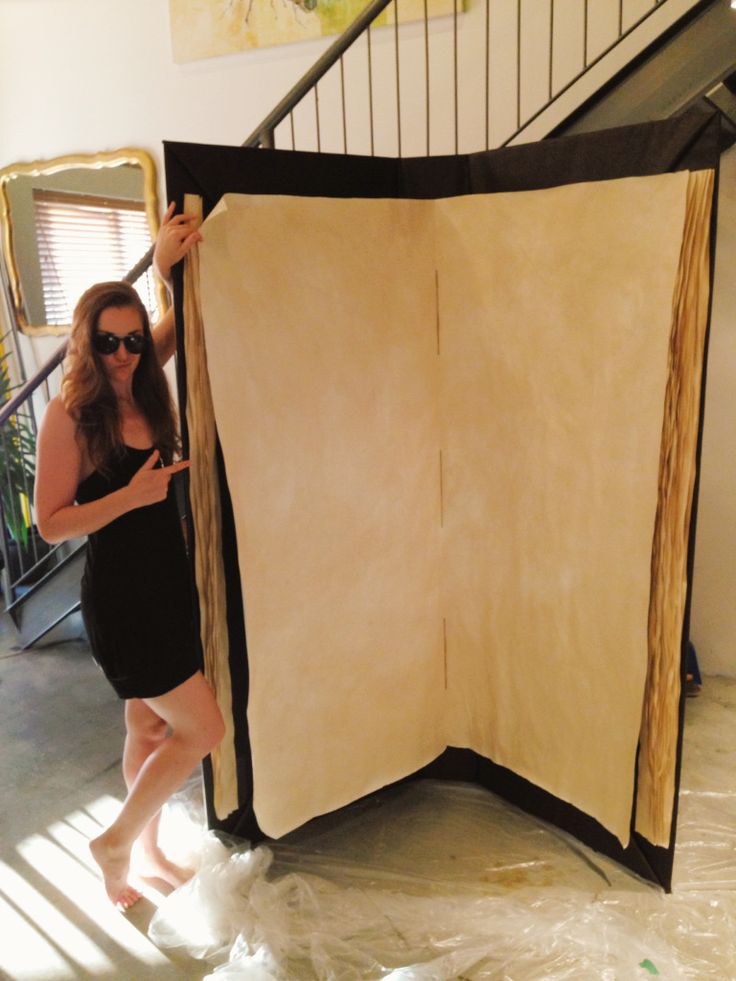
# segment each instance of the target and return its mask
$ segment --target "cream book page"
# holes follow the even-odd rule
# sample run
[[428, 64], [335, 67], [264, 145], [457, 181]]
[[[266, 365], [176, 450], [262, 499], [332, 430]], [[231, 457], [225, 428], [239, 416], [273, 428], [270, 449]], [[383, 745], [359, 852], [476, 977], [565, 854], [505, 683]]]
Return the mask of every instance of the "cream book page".
[[[226, 195], [207, 220], [199, 249], [201, 302], [214, 409], [235, 516], [247, 636], [250, 689], [247, 710], [253, 761], [255, 812], [263, 832], [275, 837], [422, 767], [449, 746], [469, 747], [590, 814], [627, 843], [647, 669], [651, 564], [673, 305], [685, 219], [688, 173], [565, 186], [548, 190], [413, 201]], [[677, 664], [676, 642], [666, 655]]]
[[444, 748], [444, 655], [439, 608], [439, 480], [434, 249], [431, 215], [423, 202], [315, 199], [226, 195], [204, 225], [200, 249], [202, 306], [215, 413], [235, 515], [247, 636], [250, 689], [247, 710], [253, 762], [255, 811], [261, 828], [277, 837], [315, 815], [341, 806], [432, 761]]
[[[594, 817], [628, 844], [647, 663], [652, 541], [658, 502], [658, 480], [673, 301], [684, 227], [688, 173], [564, 186], [543, 191], [461, 197], [436, 202], [441, 338], [444, 492], [442, 585], [448, 648], [450, 710], [449, 743], [474, 749]], [[672, 653], [679, 664], [679, 644]]]

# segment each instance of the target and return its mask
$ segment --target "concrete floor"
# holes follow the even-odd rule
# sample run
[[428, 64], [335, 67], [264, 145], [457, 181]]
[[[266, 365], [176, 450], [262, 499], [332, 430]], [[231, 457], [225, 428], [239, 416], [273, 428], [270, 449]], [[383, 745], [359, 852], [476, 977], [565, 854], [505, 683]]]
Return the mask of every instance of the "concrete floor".
[[0, 620], [0, 922], [0, 977], [40, 981], [100, 977], [140, 981], [151, 979], [202, 979], [211, 969], [185, 956], [173, 958], [159, 951], [145, 935], [160, 896], [154, 890], [124, 917], [106, 901], [97, 873], [88, 856], [86, 842], [125, 794], [121, 773], [121, 754], [124, 730], [122, 705], [92, 660], [85, 641], [70, 641], [24, 653], [14, 649], [15, 635], [5, 615]]
[[[688, 702], [674, 895], [667, 897], [592, 852], [562, 840], [525, 816], [512, 813], [484, 792], [450, 814], [460, 798], [444, 798], [430, 786], [410, 798], [384, 797], [379, 806], [354, 810], [345, 817], [322, 818], [274, 846], [271, 877], [305, 871], [333, 877], [329, 887], [351, 891], [324, 894], [353, 915], [371, 888], [356, 885], [355, 872], [377, 867], [369, 848], [372, 837], [390, 860], [391, 875], [413, 883], [433, 881], [432, 896], [452, 892], [456, 912], [459, 868], [463, 895], [469, 895], [469, 878], [482, 871], [482, 892], [473, 893], [475, 903], [493, 899], [504, 915], [514, 910], [525, 917], [533, 896], [543, 896], [547, 911], [564, 910], [557, 944], [567, 942], [570, 919], [615, 914], [616, 930], [626, 920], [632, 949], [651, 950], [685, 965], [685, 973], [660, 973], [662, 978], [736, 980], [736, 680], [708, 678], [702, 695]], [[77, 978], [157, 979], [210, 977], [214, 965], [156, 947], [146, 935], [157, 906], [185, 936], [208, 919], [200, 891], [179, 903], [180, 890], [169, 900], [150, 883], [144, 899], [125, 917], [109, 906], [87, 851], [87, 840], [110, 819], [123, 794], [120, 761], [123, 733], [122, 706], [92, 661], [84, 641], [70, 641], [28, 652], [15, 650], [12, 626], [0, 617], [0, 934], [0, 977], [21, 981], [54, 981]], [[488, 960], [454, 974], [450, 968], [430, 976], [522, 981], [564, 977], [541, 967], [538, 959], [532, 974], [513, 961], [511, 974]], [[586, 951], [577, 974], [574, 963], [564, 978], [628, 980], [648, 974], [591, 969], [606, 961], [600, 951]], [[500, 889], [498, 872], [526, 834], [535, 852]], [[239, 925], [256, 915], [241, 883], [229, 898], [221, 891], [209, 895], [243, 904], [234, 911]], [[451, 841], [452, 873], [439, 866], [438, 832], [443, 842]], [[395, 886], [370, 894], [371, 908], [397, 892]], [[403, 910], [393, 907], [394, 925], [418, 897], [406, 895]], [[517, 922], [507, 937], [497, 936], [488, 950], [520, 935]], [[314, 976], [307, 965], [287, 977], [302, 981]], [[302, 910], [298, 929], [315, 930]], [[247, 968], [226, 977], [252, 977]], [[549, 964], [560, 962], [558, 945]], [[327, 911], [317, 910], [320, 927]], [[470, 825], [468, 803], [476, 809]], [[613, 920], [602, 923], [609, 936]]]

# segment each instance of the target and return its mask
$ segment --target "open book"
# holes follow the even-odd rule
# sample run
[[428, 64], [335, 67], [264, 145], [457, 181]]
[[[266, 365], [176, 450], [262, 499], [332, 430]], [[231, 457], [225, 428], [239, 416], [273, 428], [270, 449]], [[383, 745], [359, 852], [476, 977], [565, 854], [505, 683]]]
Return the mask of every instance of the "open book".
[[[275, 837], [424, 767], [451, 747], [471, 750], [590, 816], [626, 848], [633, 829], [659, 847], [670, 844], [676, 780], [681, 647], [687, 595], [687, 565], [708, 300], [711, 169], [571, 183], [545, 189], [418, 199], [226, 193], [206, 218], [203, 241], [185, 274], [184, 326], [197, 581], [207, 670], [229, 718], [247, 717], [255, 817], [262, 832]], [[232, 508], [247, 641], [248, 699], [233, 684], [217, 483], [225, 478]], [[220, 819], [239, 806], [234, 725], [214, 760], [213, 800]], [[215, 427], [225, 468], [215, 466]]]

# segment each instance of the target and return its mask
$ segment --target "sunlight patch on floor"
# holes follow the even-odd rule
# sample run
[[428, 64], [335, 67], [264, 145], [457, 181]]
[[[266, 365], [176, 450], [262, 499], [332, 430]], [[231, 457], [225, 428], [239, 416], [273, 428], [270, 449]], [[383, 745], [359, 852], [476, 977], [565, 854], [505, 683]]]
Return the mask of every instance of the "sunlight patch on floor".
[[[156, 948], [134, 922], [135, 912], [124, 915], [111, 904], [105, 894], [100, 873], [89, 852], [88, 842], [114, 819], [121, 806], [121, 801], [107, 795], [91, 802], [84, 808], [50, 824], [45, 834], [31, 834], [16, 846], [16, 853], [29, 870], [27, 878], [4, 862], [0, 862], [0, 933], [4, 939], [0, 947], [0, 969], [18, 981], [63, 981], [87, 975], [96, 976], [117, 975], [119, 960], [113, 961], [92, 938], [98, 936], [107, 946], [111, 944], [140, 963], [153, 967], [170, 965], [170, 959]], [[157, 908], [165, 896], [151, 882], [132, 880], [148, 902]], [[40, 881], [44, 883], [42, 892], [30, 883]]]
[[0, 949], [0, 971], [18, 981], [38, 981], [49, 978], [59, 981], [78, 977], [78, 967], [95, 974], [112, 972], [113, 965], [95, 945], [20, 877], [15, 882], [4, 862], [0, 867], [0, 933], [3, 939]]

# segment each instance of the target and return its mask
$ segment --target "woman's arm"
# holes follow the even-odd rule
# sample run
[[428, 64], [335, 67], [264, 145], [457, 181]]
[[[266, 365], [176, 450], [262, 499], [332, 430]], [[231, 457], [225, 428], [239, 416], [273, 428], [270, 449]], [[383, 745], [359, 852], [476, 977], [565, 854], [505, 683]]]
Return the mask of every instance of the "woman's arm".
[[[186, 255], [194, 244], [202, 240], [202, 236], [196, 229], [197, 218], [187, 214], [174, 215], [175, 204], [171, 202], [164, 216], [155, 244], [153, 261], [155, 270], [171, 294], [172, 285], [171, 274], [172, 267]], [[160, 364], [165, 364], [175, 351], [175, 327], [173, 309], [170, 308], [155, 327], [153, 334], [156, 353]]]
[[35, 513], [38, 530], [45, 540], [53, 544], [85, 535], [98, 530], [128, 511], [166, 499], [171, 474], [188, 467], [189, 461], [183, 461], [166, 467], [156, 468], [159, 451], [154, 451], [127, 486], [90, 503], [79, 505], [74, 503], [82, 471], [83, 455], [76, 433], [76, 426], [57, 395], [47, 407], [38, 436], [35, 487]]
[[174, 313], [173, 306], [170, 306], [166, 312], [152, 330], [154, 347], [157, 359], [162, 366], [172, 357], [175, 352], [176, 346], [176, 337]]

